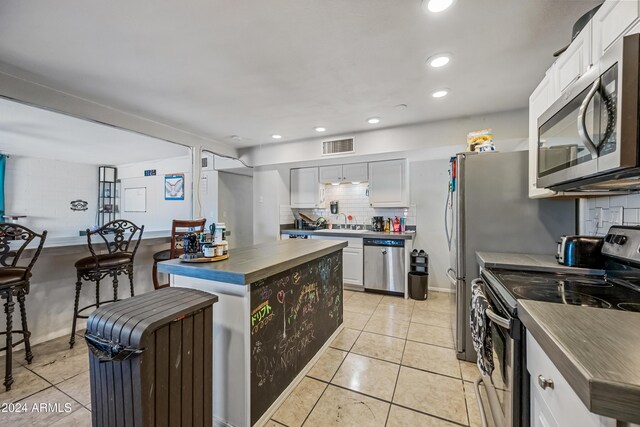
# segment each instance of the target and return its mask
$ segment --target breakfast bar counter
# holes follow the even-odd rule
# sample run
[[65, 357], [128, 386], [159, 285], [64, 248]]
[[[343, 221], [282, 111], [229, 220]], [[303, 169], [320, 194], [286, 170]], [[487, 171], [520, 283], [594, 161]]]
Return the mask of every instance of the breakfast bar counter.
[[342, 286], [342, 249], [348, 245], [345, 241], [307, 240], [283, 240], [230, 250], [229, 259], [211, 263], [185, 263], [177, 259], [158, 263], [158, 272], [171, 274], [171, 285], [198, 289], [216, 294], [220, 298], [214, 310], [213, 329], [213, 415], [216, 423], [238, 426], [262, 425], [273, 413], [288, 393], [314, 364], [320, 353], [342, 329], [343, 317]]

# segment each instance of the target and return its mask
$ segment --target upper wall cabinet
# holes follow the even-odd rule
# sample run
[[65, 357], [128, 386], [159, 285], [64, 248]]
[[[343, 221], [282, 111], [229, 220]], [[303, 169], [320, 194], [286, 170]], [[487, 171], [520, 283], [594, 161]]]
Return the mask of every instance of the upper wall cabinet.
[[585, 71], [587, 71], [592, 64], [592, 24], [590, 21], [572, 42], [565, 52], [559, 57], [555, 65], [555, 69], [556, 93], [561, 93], [582, 76]]
[[626, 0], [622, 1], [614, 0], [608, 0], [603, 3], [601, 7], [592, 19], [593, 35], [593, 55], [595, 63], [617, 39], [629, 33], [632, 27], [640, 18], [640, 1], [636, 0]]
[[351, 182], [362, 182], [368, 180], [368, 176], [367, 163], [357, 163], [353, 164], [324, 166], [319, 168], [320, 178], [320, 182], [326, 184], [330, 183]]
[[406, 207], [409, 205], [408, 168], [406, 158], [400, 160], [396, 160], [373, 162], [369, 162], [369, 194], [370, 206], [375, 207]]
[[291, 206], [299, 208], [321, 208], [324, 202], [323, 188], [319, 182], [319, 170], [316, 166], [311, 168], [290, 169], [290, 186]]
[[320, 182], [325, 184], [332, 183], [338, 183], [343, 181], [343, 165], [332, 165], [330, 166], [324, 166], [319, 168]]
[[342, 165], [343, 171], [343, 175], [344, 181], [349, 182], [363, 182], [368, 180], [368, 163], [355, 163], [353, 164], [346, 164]]

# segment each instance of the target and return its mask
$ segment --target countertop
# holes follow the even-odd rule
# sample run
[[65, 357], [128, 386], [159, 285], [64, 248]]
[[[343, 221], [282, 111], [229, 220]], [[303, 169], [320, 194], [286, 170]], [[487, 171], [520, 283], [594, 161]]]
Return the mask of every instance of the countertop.
[[240, 285], [246, 285], [289, 269], [304, 263], [341, 249], [347, 246], [347, 241], [292, 239], [287, 239], [229, 250], [229, 259], [223, 261], [207, 263], [184, 263], [177, 259], [157, 263], [159, 272]]
[[306, 235], [347, 237], [354, 238], [352, 237], [361, 238], [385, 238], [392, 239], [413, 240], [416, 233], [415, 231], [407, 231], [403, 233], [397, 232], [377, 232], [369, 230], [359, 230], [337, 229], [311, 230], [288, 229], [284, 229], [279, 233], [284, 234], [289, 234]]
[[572, 267], [565, 266], [558, 263], [554, 255], [540, 255], [528, 254], [506, 253], [480, 252], [476, 252], [476, 258], [479, 264], [483, 268], [495, 268], [513, 270], [540, 271], [548, 272], [563, 273], [588, 274], [604, 274], [604, 270]]
[[[87, 236], [79, 236], [55, 237], [47, 236], [43, 248], [42, 255], [54, 254], [58, 255], [63, 254], [83, 252], [88, 252]], [[151, 245], [169, 243], [171, 236], [171, 231], [167, 230], [161, 231], [144, 231], [141, 240], [141, 245]], [[39, 241], [34, 241], [27, 246], [24, 255], [29, 257], [34, 253]], [[106, 249], [106, 245], [98, 241], [99, 237], [93, 238], [93, 246], [98, 250]]]
[[518, 300], [520, 319], [576, 393], [591, 412], [616, 419], [640, 424], [640, 314], [637, 313], [526, 300]]

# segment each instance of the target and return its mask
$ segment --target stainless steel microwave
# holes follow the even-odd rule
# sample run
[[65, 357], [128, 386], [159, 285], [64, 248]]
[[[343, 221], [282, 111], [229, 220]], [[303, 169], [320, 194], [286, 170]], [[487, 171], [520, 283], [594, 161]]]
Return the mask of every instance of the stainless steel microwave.
[[537, 119], [538, 141], [537, 186], [559, 191], [631, 191], [640, 189], [639, 137], [640, 67], [640, 34], [634, 34], [623, 38], [610, 47], [598, 63], [592, 67], [573, 83], [553, 105]]

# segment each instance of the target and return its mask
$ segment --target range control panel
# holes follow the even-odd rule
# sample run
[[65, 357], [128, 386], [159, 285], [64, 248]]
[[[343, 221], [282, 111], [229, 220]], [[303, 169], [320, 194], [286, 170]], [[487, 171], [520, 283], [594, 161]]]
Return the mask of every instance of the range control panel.
[[640, 263], [640, 227], [620, 226], [612, 226], [605, 238], [602, 253], [607, 256], [611, 256], [638, 263]]

